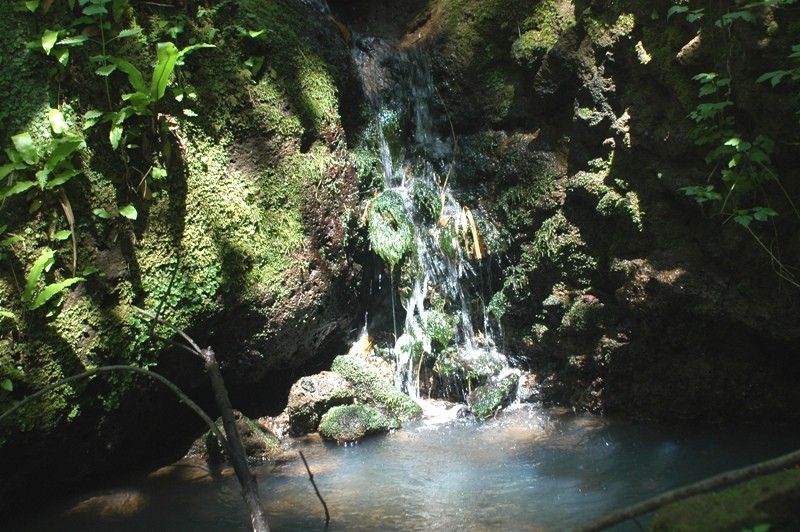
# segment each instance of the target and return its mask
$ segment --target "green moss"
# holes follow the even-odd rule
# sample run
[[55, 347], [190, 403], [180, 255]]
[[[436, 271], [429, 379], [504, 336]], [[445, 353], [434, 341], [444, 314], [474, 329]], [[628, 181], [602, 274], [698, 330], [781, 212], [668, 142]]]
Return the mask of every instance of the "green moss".
[[562, 331], [585, 332], [596, 327], [601, 323], [604, 309], [603, 304], [591, 304], [581, 299], [577, 299], [572, 304], [562, 319], [561, 328]]
[[481, 419], [486, 419], [494, 415], [498, 409], [510, 400], [517, 387], [519, 380], [518, 374], [509, 374], [501, 379], [497, 382], [491, 382], [477, 388], [470, 395], [470, 404], [472, 411], [476, 418]]
[[419, 405], [408, 396], [400, 392], [384, 379], [377, 370], [355, 355], [341, 355], [336, 358], [332, 365], [332, 370], [338, 373], [352, 385], [356, 392], [356, 396], [363, 401], [373, 401], [380, 407], [384, 409], [393, 417], [402, 422], [410, 420], [421, 412]]
[[539, 60], [553, 47], [564, 32], [575, 25], [574, 7], [571, 1], [557, 0], [539, 2], [532, 15], [524, 20], [521, 31], [525, 32], [512, 44], [512, 54], [519, 63], [526, 64], [531, 64]]
[[626, 183], [620, 179], [613, 179], [614, 186], [605, 183], [610, 180], [613, 157], [613, 151], [607, 160], [601, 159], [589, 161], [590, 171], [578, 171], [569, 181], [568, 190], [582, 189], [597, 198], [596, 211], [605, 217], [620, 216], [628, 220], [641, 232], [643, 225], [643, 215], [638, 196], [634, 191], [624, 191], [627, 187]]
[[319, 433], [323, 438], [341, 443], [356, 441], [369, 434], [383, 432], [399, 428], [399, 422], [387, 417], [378, 410], [367, 405], [343, 405], [334, 407], [324, 414], [319, 426]]
[[368, 233], [372, 249], [393, 269], [402, 258], [411, 248], [414, 242], [414, 225], [405, 211], [403, 198], [395, 190], [387, 190], [371, 201], [368, 216]]

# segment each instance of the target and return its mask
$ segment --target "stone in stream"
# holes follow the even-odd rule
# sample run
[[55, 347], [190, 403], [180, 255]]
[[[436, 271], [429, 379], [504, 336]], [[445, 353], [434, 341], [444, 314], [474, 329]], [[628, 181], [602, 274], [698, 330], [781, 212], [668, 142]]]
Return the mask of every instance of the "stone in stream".
[[377, 409], [367, 405], [354, 404], [333, 407], [323, 416], [319, 426], [319, 433], [324, 438], [341, 444], [356, 441], [371, 433], [387, 432], [390, 430], [399, 428], [400, 424], [395, 420], [386, 416]]
[[511, 373], [503, 377], [476, 388], [470, 393], [469, 400], [474, 416], [479, 419], [485, 419], [491, 417], [501, 408], [514, 399], [519, 379], [519, 375], [515, 373]]
[[324, 371], [320, 373], [300, 378], [291, 388], [285, 413], [287, 418], [289, 433], [294, 436], [304, 435], [316, 431], [323, 413], [335, 406], [353, 403], [354, 397], [354, 390], [347, 381], [336, 372]]

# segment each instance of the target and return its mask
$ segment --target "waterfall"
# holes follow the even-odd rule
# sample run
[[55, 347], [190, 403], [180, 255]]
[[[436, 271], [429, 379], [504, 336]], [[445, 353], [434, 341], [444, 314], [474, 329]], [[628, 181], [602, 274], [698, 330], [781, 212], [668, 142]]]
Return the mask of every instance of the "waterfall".
[[[372, 201], [370, 224], [385, 224], [388, 237], [370, 226], [372, 248], [390, 264], [394, 345], [387, 349], [395, 363], [395, 386], [416, 399], [435, 397], [464, 401], [472, 387], [503, 375], [509, 366], [506, 357], [497, 350], [483, 303], [485, 294], [475, 289], [484, 274], [485, 253], [476, 218], [468, 206], [461, 205], [452, 193], [451, 179], [454, 175], [454, 140], [439, 132], [448, 130], [444, 111], [433, 81], [428, 56], [417, 50], [399, 50], [381, 39], [354, 35], [353, 56], [374, 115], [373, 136], [384, 180], [384, 191]], [[401, 333], [395, 320], [397, 300], [405, 315]]]

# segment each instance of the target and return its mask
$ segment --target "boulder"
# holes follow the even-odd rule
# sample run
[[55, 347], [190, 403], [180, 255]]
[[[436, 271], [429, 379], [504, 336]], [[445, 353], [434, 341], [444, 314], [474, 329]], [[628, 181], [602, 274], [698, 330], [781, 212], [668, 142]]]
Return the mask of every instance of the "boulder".
[[473, 390], [469, 397], [469, 400], [474, 416], [479, 419], [485, 419], [491, 417], [499, 409], [510, 402], [514, 397], [519, 381], [519, 374], [512, 373], [491, 381], [484, 385], [480, 386]]
[[290, 391], [288, 402], [285, 412], [287, 416], [290, 435], [297, 436], [317, 431], [321, 416], [332, 407], [352, 403], [354, 398], [354, 390], [347, 381], [339, 374], [328, 371], [324, 371], [318, 374], [304, 377], [295, 382]]
[[319, 433], [323, 438], [341, 443], [354, 442], [371, 433], [387, 432], [400, 426], [396, 420], [386, 416], [377, 409], [367, 405], [354, 405], [335, 406], [323, 415], [319, 428]]

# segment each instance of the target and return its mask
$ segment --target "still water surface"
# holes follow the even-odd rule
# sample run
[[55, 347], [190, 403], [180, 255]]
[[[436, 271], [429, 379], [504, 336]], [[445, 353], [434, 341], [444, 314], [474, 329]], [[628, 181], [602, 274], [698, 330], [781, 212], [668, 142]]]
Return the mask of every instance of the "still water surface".
[[[304, 453], [333, 518], [329, 530], [568, 530], [596, 517], [679, 486], [727, 470], [774, 457], [800, 447], [798, 430], [706, 427], [626, 423], [527, 406], [512, 409], [485, 423], [431, 420], [345, 448], [312, 440], [294, 443]], [[18, 528], [24, 530], [138, 531], [153, 530], [200, 531], [249, 530], [237, 480], [228, 473], [213, 476], [203, 465], [183, 463], [157, 472], [140, 481], [114, 489], [81, 496]], [[272, 531], [324, 530], [324, 514], [300, 460], [262, 466], [256, 471]], [[639, 530], [631, 521], [616, 530]]]

